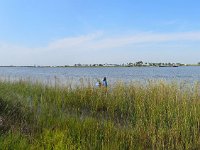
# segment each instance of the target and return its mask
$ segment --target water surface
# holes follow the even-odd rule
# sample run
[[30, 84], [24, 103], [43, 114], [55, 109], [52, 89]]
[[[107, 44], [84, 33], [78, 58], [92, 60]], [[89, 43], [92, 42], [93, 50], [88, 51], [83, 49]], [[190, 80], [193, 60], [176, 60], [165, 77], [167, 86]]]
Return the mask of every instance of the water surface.
[[139, 81], [144, 82], [150, 80], [155, 80], [178, 81], [182, 81], [193, 82], [200, 81], [200, 66], [188, 66], [186, 67], [107, 67], [99, 68], [101, 67], [94, 68], [90, 67], [86, 68], [81, 68], [71, 67], [61, 68], [39, 67], [0, 67], [0, 75], [1, 79], [12, 80], [17, 80], [21, 79], [33, 81], [40, 81], [44, 83], [48, 83], [53, 84], [57, 82], [60, 84], [68, 84], [73, 82], [77, 83], [82, 81], [82, 78], [86, 82], [94, 82], [98, 79], [103, 79], [101, 78], [106, 77], [110, 83], [114, 83], [117, 81], [122, 81], [127, 83], [133, 81]]

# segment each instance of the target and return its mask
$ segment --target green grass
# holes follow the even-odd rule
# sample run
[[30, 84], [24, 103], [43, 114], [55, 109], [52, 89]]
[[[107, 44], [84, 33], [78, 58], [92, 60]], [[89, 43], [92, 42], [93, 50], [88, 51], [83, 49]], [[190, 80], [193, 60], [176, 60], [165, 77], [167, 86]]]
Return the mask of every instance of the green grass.
[[57, 86], [53, 87], [45, 86], [38, 83], [32, 84], [27, 82], [21, 81], [13, 83], [0, 81], [0, 149], [56, 149], [60, 150], [71, 149], [103, 149], [107, 150], [114, 149], [200, 149], [200, 84], [168, 83], [161, 81], [151, 81], [143, 86], [141, 83], [131, 83], [127, 85], [120, 83], [112, 86], [112, 89], [108, 89], [108, 93], [104, 88], [94, 88], [90, 86], [85, 87], [81, 86], [73, 89], [69, 87], [61, 87]]

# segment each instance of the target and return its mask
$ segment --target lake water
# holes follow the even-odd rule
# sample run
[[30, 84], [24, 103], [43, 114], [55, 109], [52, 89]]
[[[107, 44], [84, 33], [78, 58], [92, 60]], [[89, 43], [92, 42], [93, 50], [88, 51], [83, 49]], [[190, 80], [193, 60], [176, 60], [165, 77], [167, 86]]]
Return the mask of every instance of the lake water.
[[97, 79], [101, 79], [106, 76], [109, 83], [114, 83], [117, 81], [129, 82], [134, 81], [142, 81], [155, 80], [178, 81], [182, 81], [193, 82], [200, 81], [200, 67], [198, 66], [190, 67], [121, 67], [89, 68], [91, 67], [85, 68], [79, 68], [71, 67], [65, 68], [35, 67], [37, 68], [31, 67], [0, 67], [0, 78], [3, 80], [18, 80], [20, 79], [34, 81], [39, 81], [48, 84], [53, 84], [56, 82], [63, 85], [68, 84], [72, 84], [80, 82], [87, 82], [96, 82]]

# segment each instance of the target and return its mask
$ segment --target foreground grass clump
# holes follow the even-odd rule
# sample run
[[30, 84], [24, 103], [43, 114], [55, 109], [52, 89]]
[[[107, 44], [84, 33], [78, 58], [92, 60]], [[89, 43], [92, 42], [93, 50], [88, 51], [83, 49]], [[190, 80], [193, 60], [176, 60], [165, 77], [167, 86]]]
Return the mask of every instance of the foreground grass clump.
[[145, 85], [133, 83], [127, 85], [121, 84], [117, 84], [107, 91], [103, 88], [83, 87], [82, 86], [72, 89], [67, 87], [63, 88], [58, 86], [52, 87], [20, 81], [15, 83], [0, 81], [0, 149], [79, 149], [200, 149], [200, 84], [169, 83], [152, 81]]

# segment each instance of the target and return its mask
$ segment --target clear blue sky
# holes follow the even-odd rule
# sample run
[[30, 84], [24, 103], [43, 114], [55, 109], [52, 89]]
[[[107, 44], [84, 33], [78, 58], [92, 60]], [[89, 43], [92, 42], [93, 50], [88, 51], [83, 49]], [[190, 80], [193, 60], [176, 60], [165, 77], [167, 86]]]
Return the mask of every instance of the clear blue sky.
[[104, 0], [11, 0], [0, 0], [0, 65], [60, 65], [80, 63], [124, 63], [142, 60], [146, 62], [171, 62], [196, 63], [200, 61], [200, 1], [196, 0]]

